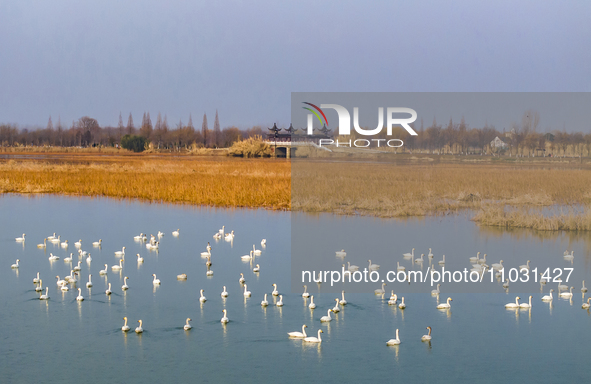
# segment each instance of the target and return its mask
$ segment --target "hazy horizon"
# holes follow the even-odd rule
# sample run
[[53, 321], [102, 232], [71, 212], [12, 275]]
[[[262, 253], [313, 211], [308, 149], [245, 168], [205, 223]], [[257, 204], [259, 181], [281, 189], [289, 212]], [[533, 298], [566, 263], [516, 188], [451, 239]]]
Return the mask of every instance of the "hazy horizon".
[[0, 4], [0, 45], [5, 53], [0, 63], [0, 123], [17, 123], [21, 127], [45, 127], [50, 115], [55, 126], [59, 117], [66, 128], [82, 116], [95, 117], [101, 126], [117, 126], [120, 112], [125, 126], [131, 111], [137, 128], [144, 112], [149, 112], [153, 123], [159, 111], [173, 128], [181, 120], [186, 124], [191, 113], [194, 126], [200, 128], [204, 112], [212, 122], [218, 109], [221, 127], [290, 126], [290, 92], [591, 92], [589, 76], [591, 53], [588, 48], [591, 28], [587, 20], [591, 4], [576, 2], [549, 4], [530, 1], [516, 3], [504, 1], [487, 4], [467, 2], [443, 3], [431, 1], [418, 4], [396, 1], [319, 3], [310, 1], [290, 3], [232, 1], [219, 3], [201, 2], [112, 1], [82, 2], [60, 0], [54, 2], [32, 1], [28, 2], [6, 1]]

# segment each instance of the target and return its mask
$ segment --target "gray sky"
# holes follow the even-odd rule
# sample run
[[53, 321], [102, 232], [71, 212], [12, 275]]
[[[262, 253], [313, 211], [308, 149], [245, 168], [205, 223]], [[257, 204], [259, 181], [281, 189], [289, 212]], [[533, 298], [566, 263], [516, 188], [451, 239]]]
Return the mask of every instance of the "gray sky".
[[149, 112], [154, 122], [159, 111], [168, 115], [169, 125], [187, 121], [191, 112], [195, 126], [200, 126], [205, 111], [211, 124], [218, 108], [221, 126], [289, 125], [291, 92], [400, 91], [591, 91], [591, 24], [587, 21], [591, 11], [590, 2], [496, 1], [487, 4], [471, 1], [446, 2], [436, 1], [299, 1], [295, 2], [263, 1], [23, 1], [1, 0], [0, 9], [0, 122], [45, 126], [50, 115], [56, 123], [59, 114], [66, 125], [85, 115], [96, 118], [101, 125], [117, 125], [120, 110], [125, 124], [131, 111], [137, 127], [144, 111]]

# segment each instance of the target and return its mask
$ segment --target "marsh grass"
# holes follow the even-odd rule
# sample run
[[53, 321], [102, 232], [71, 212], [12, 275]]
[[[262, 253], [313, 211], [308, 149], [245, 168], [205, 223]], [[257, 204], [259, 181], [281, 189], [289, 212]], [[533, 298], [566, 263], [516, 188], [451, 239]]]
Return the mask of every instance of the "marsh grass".
[[11, 160], [0, 162], [0, 193], [50, 193], [72, 195], [102, 196], [139, 199], [154, 202], [182, 203], [226, 207], [258, 207], [283, 210], [290, 208], [290, 170], [289, 163], [285, 161], [219, 158], [215, 159], [187, 156], [171, 158], [140, 156], [81, 156], [61, 156], [43, 159]]
[[580, 213], [571, 209], [566, 212], [550, 215], [524, 208], [511, 209], [507, 209], [501, 206], [490, 206], [482, 209], [472, 219], [482, 225], [510, 228], [528, 228], [543, 231], [569, 230], [572, 231], [587, 231], [591, 230], [591, 211]]
[[[372, 162], [329, 162], [309, 161], [292, 161], [292, 209], [310, 212], [332, 212], [350, 215], [366, 215], [382, 217], [397, 217], [442, 214], [463, 209], [475, 209], [510, 206], [521, 207], [538, 207], [556, 205], [588, 204], [591, 190], [591, 170], [565, 167], [560, 168], [517, 166], [513, 164], [403, 164]], [[523, 228], [541, 228], [552, 227], [586, 229], [584, 216], [570, 221], [569, 216], [579, 216], [567, 213], [553, 222], [539, 219], [531, 212], [532, 225]], [[478, 216], [477, 221], [489, 225], [497, 225], [494, 220]], [[521, 220], [509, 220], [507, 226], [521, 226]], [[523, 217], [531, 215], [524, 211]], [[508, 222], [499, 221], [503, 226]]]

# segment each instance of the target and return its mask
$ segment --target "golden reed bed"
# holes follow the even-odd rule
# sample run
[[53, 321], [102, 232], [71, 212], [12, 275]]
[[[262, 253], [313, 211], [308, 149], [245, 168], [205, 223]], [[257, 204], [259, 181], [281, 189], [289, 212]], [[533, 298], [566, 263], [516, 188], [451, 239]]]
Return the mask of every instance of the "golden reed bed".
[[132, 198], [155, 202], [165, 202], [226, 207], [261, 207], [270, 209], [393, 217], [416, 216], [447, 213], [463, 209], [477, 209], [475, 220], [481, 224], [508, 227], [591, 230], [590, 215], [572, 210], [557, 216], [545, 217], [531, 207], [586, 205], [591, 202], [591, 165], [576, 163], [540, 164], [533, 162], [514, 163], [402, 162], [295, 159], [291, 162], [278, 159], [240, 159], [224, 157], [177, 156], [165, 155], [121, 155], [89, 153], [32, 154], [0, 160], [0, 193], [45, 193]]
[[290, 163], [281, 160], [232, 159], [224, 157], [212, 157], [129, 155], [124, 156], [85, 154], [62, 154], [4, 160], [0, 161], [0, 193], [53, 193], [57, 194], [132, 198], [155, 202], [181, 203], [225, 207], [261, 207], [269, 209], [285, 210], [290, 208]]

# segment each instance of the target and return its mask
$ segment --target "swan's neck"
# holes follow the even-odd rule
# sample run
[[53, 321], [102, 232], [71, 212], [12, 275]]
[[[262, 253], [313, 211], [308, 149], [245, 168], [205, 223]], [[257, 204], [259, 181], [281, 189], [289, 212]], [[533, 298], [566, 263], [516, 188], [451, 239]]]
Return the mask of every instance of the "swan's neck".
[[318, 340], [321, 341], [321, 335], [322, 331], [320, 330], [318, 330]]

